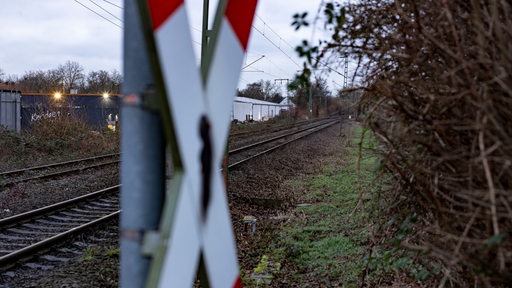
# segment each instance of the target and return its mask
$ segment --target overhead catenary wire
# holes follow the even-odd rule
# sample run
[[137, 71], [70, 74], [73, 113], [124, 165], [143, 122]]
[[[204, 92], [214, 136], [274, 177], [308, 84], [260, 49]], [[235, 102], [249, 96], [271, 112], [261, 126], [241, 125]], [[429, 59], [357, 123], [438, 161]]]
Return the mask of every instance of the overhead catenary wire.
[[[288, 46], [293, 49], [295, 48], [278, 33], [263, 19], [258, 15], [254, 16], [263, 23], [264, 29], [268, 28], [271, 32], [279, 38], [280, 42], [284, 43]], [[321, 61], [319, 57], [314, 57], [318, 64], [326, 68], [329, 72], [333, 72], [341, 76], [346, 80], [348, 76], [345, 70], [343, 74], [325, 62]], [[282, 50], [280, 45], [278, 45], [267, 36], [264, 31], [262, 31], [253, 25], [253, 28], [259, 33], [273, 45], [282, 52], [300, 68], [303, 68], [295, 62], [289, 55]], [[320, 15], [321, 11], [325, 4], [325, 0], [322, 0], [318, 8], [313, 25], [315, 27]], [[315, 28], [313, 28], [313, 32], [311, 36], [311, 44], [315, 36], [314, 32]], [[268, 60], [271, 62], [269, 58]]]
[[253, 25], [252, 28], [260, 34], [275, 47], [285, 55], [286, 55], [288, 59], [294, 63], [294, 64], [300, 68], [302, 67], [287, 53], [278, 45], [273, 41], [259, 29]]
[[[298, 67], [301, 68], [300, 64], [296, 61], [285, 51], [269, 37], [265, 33], [265, 32], [253, 25], [252, 26], [254, 29], [277, 49], [282, 53], [292, 62]], [[288, 46], [293, 49], [294, 47], [274, 30], [265, 20], [258, 15], [255, 16], [259, 19], [263, 24], [266, 27], [275, 35], [279, 38], [280, 42], [284, 43]], [[96, 11], [85, 5], [78, 0], [73, 0], [85, 8], [94, 13], [98, 16], [122, 29], [122, 26], [121, 26], [102, 15]], [[96, 6], [118, 20], [122, 23], [123, 21], [113, 14], [94, 1], [92, 0], [88, 0]], [[103, 1], [120, 9], [124, 8], [120, 6], [107, 0], [103, 0]], [[277, 67], [280, 70], [285, 72], [267, 57], [266, 59], [273, 65]], [[192, 40], [197, 45], [202, 45], [198, 41]], [[196, 31], [202, 31], [194, 27], [191, 28]], [[270, 75], [268, 72], [264, 74]]]
[[262, 56], [248, 64], [241, 68], [243, 69], [240, 70], [243, 70], [252, 65], [258, 61], [265, 57], [265, 55], [260, 55]]
[[279, 66], [271, 60], [270, 59], [270, 58], [265, 59], [271, 63], [269, 64], [271, 64], [283, 73], [284, 73], [283, 76], [284, 78], [284, 75], [289, 75], [289, 72], [284, 70]]
[[122, 23], [123, 23], [123, 20], [118, 17], [107, 10], [100, 5], [95, 2], [96, 1], [90, 0], [89, 1], [99, 8], [113, 17], [118, 20]]
[[[266, 35], [264, 31], [262, 31], [253, 25], [253, 28], [259, 33], [274, 46], [283, 53], [296, 65], [300, 68], [302, 68], [297, 62], [292, 59], [290, 55], [283, 51], [282, 48], [273, 41]], [[269, 25], [258, 15], [256, 15], [257, 19], [258, 19], [263, 23], [264, 27], [268, 27], [269, 30], [278, 37], [280, 41], [281, 41], [291, 48], [295, 48], [287, 41], [282, 37]], [[313, 57], [318, 63], [326, 68], [331, 72], [333, 72], [345, 78], [347, 76], [343, 74], [335, 69], [331, 67], [326, 63], [322, 61], [317, 57]], [[315, 19], [315, 24], [322, 7], [324, 6], [324, 1], [322, 1], [317, 12], [317, 16]], [[311, 41], [313, 41], [314, 35], [313, 33]]]
[[288, 46], [293, 49], [295, 49], [296, 48], [292, 45], [282, 37], [269, 25], [258, 15], [256, 15], [257, 19], [258, 19], [262, 22], [263, 22], [264, 27], [268, 27], [269, 30], [278, 37], [279, 37], [279, 40], [286, 44]]
[[[292, 56], [281, 48], [281, 45], [279, 45], [273, 40], [268, 36], [267, 36], [265, 32], [258, 28], [253, 24], [252, 28], [262, 36], [277, 49], [287, 57], [290, 61], [294, 63], [297, 67], [302, 68], [300, 64], [292, 58]], [[257, 19], [258, 19], [263, 23], [264, 27], [268, 28], [274, 35], [278, 37], [280, 42], [285, 43], [289, 47], [293, 49], [294, 47], [273, 29], [263, 18], [256, 14]], [[122, 26], [112, 21], [84, 4], [78, 0], [73, 0], [93, 13], [114, 25], [122, 29]], [[122, 23], [122, 19], [116, 16], [94, 1], [92, 0], [88, 0], [102, 10]], [[110, 1], [106, 0], [101, 0], [120, 9], [124, 8]], [[273, 65], [277, 67], [279, 70], [284, 71], [274, 63], [267, 57], [266, 59]], [[341, 75], [340, 73], [330, 67], [329, 69]], [[201, 45], [198, 41], [192, 40], [197, 45]], [[198, 28], [192, 27], [193, 30], [200, 31]], [[328, 67], [326, 64], [324, 66]]]
[[333, 72], [345, 78], [347, 77], [347, 76], [331, 67], [326, 63], [319, 60], [319, 58], [315, 58], [318, 62], [320, 64], [326, 68], [327, 68], [329, 72]]
[[[264, 27], [268, 27], [269, 30], [278, 37], [280, 41], [281, 41], [291, 48], [293, 49], [296, 47], [294, 47], [287, 41], [282, 37], [269, 25], [258, 15], [256, 15], [257, 19], [258, 19], [263, 23]], [[341, 73], [332, 68], [327, 64], [323, 62], [317, 57], [314, 58], [318, 63], [327, 68], [331, 71], [343, 76]], [[280, 47], [280, 46], [277, 45], [266, 36], [264, 31], [262, 31], [253, 25], [253, 28], [261, 34], [275, 46], [282, 51]], [[320, 11], [324, 4], [324, 1], [322, 1], [319, 7], [317, 12], [317, 16], [315, 18], [315, 24], [318, 19]], [[312, 37], [311, 41], [313, 41], [314, 35], [312, 33]], [[295, 64], [301, 68], [298, 64], [294, 61]], [[287, 53], [286, 56], [290, 57]]]
[[[85, 8], [94, 13], [105, 20], [108, 21], [113, 24], [122, 29], [122, 26], [119, 25], [107, 18], [102, 15], [96, 11], [85, 5], [78, 0], [73, 0]], [[110, 15], [116, 19], [123, 23], [122, 19], [119, 18], [92, 0], [88, 0]], [[121, 9], [125, 9], [124, 8], [109, 1], [105, 0], [102, 0]], [[197, 41], [193, 40], [192, 41], [197, 45], [201, 45], [201, 43]], [[199, 29], [192, 27], [192, 29], [197, 30]]]
[[74, 0], [74, 1], [88, 10], [92, 12], [98, 16], [109, 22], [114, 25], [122, 29], [122, 26], [112, 21], [99, 13], [77, 0]]
[[103, 1], [116, 7], [120, 9], [123, 9], [123, 7], [111, 2], [107, 0], [103, 0]]
[[[290, 54], [283, 50], [283, 48], [268, 36], [265, 32], [258, 28], [253, 24], [252, 26], [254, 30], [266, 39], [270, 43], [290, 60], [294, 64], [301, 69], [302, 67], [298, 62], [294, 60]], [[258, 15], [255, 16], [261, 21], [266, 28], [279, 38], [279, 41], [287, 45], [289, 48], [294, 49], [294, 47], [284, 38], [275, 31], [263, 18]], [[73, 0], [85, 8], [94, 13], [105, 20], [121, 28], [123, 27], [115, 23], [89, 7], [77, 0]], [[92, 0], [88, 0], [110, 15], [116, 19], [122, 22], [122, 20], [117, 17], [98, 4]], [[287, 72], [277, 65], [267, 57], [265, 59], [282, 72], [286, 74]], [[103, 0], [103, 1], [120, 9], [124, 8], [112, 2], [107, 0]], [[262, 73], [273, 77], [277, 77], [276, 75], [263, 71]], [[198, 41], [192, 40], [196, 45], [202, 45]], [[198, 32], [202, 31], [194, 27], [190, 28]], [[258, 71], [245, 71], [248, 72], [260, 72]], [[332, 71], [336, 71], [334, 69], [330, 68]]]
[[[249, 52], [249, 54], [255, 54], [259, 58], [249, 64], [246, 64], [242, 70], [243, 73], [255, 72], [262, 73], [275, 78], [283, 78], [288, 77], [289, 73], [289, 72], [284, 70], [270, 59], [271, 58], [267, 57], [261, 53]], [[249, 70], [245, 69], [261, 59], [263, 59], [263, 61], [267, 61], [277, 69], [280, 70], [280, 76], [276, 76], [276, 75], [267, 71], [261, 70]]]
[[278, 78], [281, 77], [274, 74], [267, 72], [263, 71], [262, 73], [263, 73], [271, 77], [276, 78]]

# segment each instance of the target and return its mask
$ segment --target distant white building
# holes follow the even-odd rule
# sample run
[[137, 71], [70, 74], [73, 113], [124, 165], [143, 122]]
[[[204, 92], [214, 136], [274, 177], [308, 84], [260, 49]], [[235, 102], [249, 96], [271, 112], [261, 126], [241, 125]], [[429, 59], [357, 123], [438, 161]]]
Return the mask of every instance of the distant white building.
[[289, 97], [285, 97], [279, 104], [283, 106], [286, 106], [286, 109], [294, 108], [295, 106], [291, 101]]
[[233, 105], [232, 115], [231, 120], [246, 121], [254, 120], [255, 121], [265, 121], [269, 119], [279, 115], [281, 111], [290, 109], [291, 102], [286, 98], [280, 103], [269, 102], [250, 98], [242, 97], [235, 97]]

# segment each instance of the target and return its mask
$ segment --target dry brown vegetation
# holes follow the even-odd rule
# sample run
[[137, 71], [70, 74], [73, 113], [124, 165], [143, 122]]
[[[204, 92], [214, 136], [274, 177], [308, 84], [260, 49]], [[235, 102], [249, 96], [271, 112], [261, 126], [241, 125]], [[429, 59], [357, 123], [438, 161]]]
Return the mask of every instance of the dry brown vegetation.
[[367, 119], [367, 123], [381, 141], [384, 167], [394, 178], [393, 186], [386, 196], [397, 204], [388, 211], [419, 218], [413, 231], [401, 241], [401, 246], [420, 252], [421, 257], [432, 256], [431, 261], [441, 263], [440, 286], [454, 286], [465, 287], [469, 285], [493, 287], [512, 283], [512, 169], [512, 125], [512, 6], [511, 2], [502, 0], [440, 0], [422, 1], [402, 0], [392, 1], [370, 0], [343, 6], [335, 3], [328, 4], [325, 11], [327, 27], [334, 36], [318, 50], [326, 55], [333, 51], [336, 55], [348, 53], [359, 62], [357, 75], [365, 92], [361, 108]]
[[119, 133], [113, 132], [106, 128], [94, 127], [90, 127], [78, 118], [73, 116], [60, 116], [55, 118], [44, 118], [32, 123], [30, 128], [19, 133], [5, 130], [0, 127], [0, 171], [4, 171], [11, 170], [15, 168], [26, 168], [39, 165], [103, 154], [115, 153], [119, 151]]

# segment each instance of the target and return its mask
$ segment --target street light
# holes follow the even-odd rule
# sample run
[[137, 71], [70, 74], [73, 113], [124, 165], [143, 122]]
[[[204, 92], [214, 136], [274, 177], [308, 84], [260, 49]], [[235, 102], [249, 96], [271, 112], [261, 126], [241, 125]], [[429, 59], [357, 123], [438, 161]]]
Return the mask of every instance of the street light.
[[104, 92], [102, 95], [103, 100], [102, 98], [100, 105], [101, 105], [101, 117], [107, 121], [107, 127], [108, 127], [112, 119], [110, 119], [111, 117], [105, 115], [105, 106], [106, 104], [108, 108], [109, 96], [110, 96], [108, 92]]

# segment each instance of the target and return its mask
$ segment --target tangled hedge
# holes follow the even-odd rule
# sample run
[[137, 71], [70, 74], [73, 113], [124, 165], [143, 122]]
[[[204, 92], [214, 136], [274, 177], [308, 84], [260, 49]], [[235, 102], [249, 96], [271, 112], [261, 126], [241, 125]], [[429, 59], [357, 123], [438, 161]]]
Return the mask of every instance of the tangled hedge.
[[370, 0], [344, 4], [329, 2], [324, 6], [325, 25], [333, 37], [320, 46], [318, 56], [348, 54], [358, 62], [356, 74], [365, 93], [361, 103], [361, 111], [365, 116], [369, 126], [383, 143], [382, 153], [385, 167], [394, 177], [394, 186], [386, 196], [413, 208], [425, 223], [412, 236], [402, 241], [402, 246], [419, 251], [426, 251], [444, 266], [439, 282], [441, 287], [449, 284], [459, 286], [473, 285], [494, 286], [512, 284], [512, 27], [512, 3], [504, 0], [431, 0], [427, 1], [401, 0], [392, 1]]

